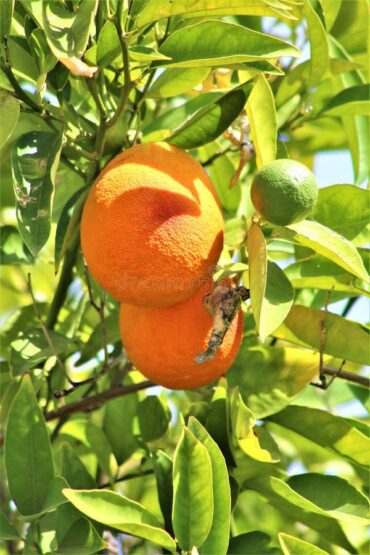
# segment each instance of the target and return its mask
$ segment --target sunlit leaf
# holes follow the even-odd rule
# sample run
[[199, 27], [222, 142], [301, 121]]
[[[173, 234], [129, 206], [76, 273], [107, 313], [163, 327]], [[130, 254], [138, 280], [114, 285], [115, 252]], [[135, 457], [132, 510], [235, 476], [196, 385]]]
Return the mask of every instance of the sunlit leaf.
[[11, 264], [11, 265], [28, 264], [33, 262], [33, 257], [24, 243], [16, 227], [10, 226], [2, 226], [0, 229], [0, 264], [4, 265]]
[[[12, 96], [4, 92], [0, 92], [0, 120], [2, 123], [0, 129], [0, 150], [11, 136], [17, 124], [20, 112], [20, 105], [19, 101]], [[6, 0], [0, 3], [0, 9], [8, 3]], [[1, 20], [1, 14], [0, 16], [0, 22]]]
[[171, 413], [165, 402], [155, 396], [148, 396], [139, 403], [137, 413], [141, 437], [145, 442], [157, 440], [161, 438], [168, 430], [171, 418]]
[[320, 18], [314, 9], [310, 0], [304, 0], [304, 6], [307, 22], [310, 45], [309, 78], [309, 87], [317, 85], [327, 71], [329, 63], [329, 49], [327, 35]]
[[323, 10], [326, 26], [327, 31], [329, 32], [333, 26], [340, 10], [342, 2], [342, 0], [319, 0]]
[[258, 554], [271, 555], [280, 555], [280, 550], [277, 548], [270, 547], [271, 537], [266, 533], [259, 531], [254, 531], [231, 537], [227, 554], [232, 555], [254, 555]]
[[298, 553], [301, 555], [329, 555], [327, 552], [312, 544], [287, 534], [283, 533], [278, 533], [279, 541], [284, 555], [295, 555]]
[[104, 67], [108, 65], [114, 61], [117, 57], [121, 55], [121, 46], [119, 38], [116, 27], [112, 21], [108, 20], [104, 24], [99, 34], [97, 45], [97, 51], [96, 60], [100, 67]]
[[4, 37], [7, 37], [10, 31], [13, 12], [15, 0], [2, 0], [0, 3], [0, 41], [3, 41]]
[[360, 85], [348, 88], [340, 92], [329, 101], [320, 112], [320, 115], [340, 116], [363, 115], [370, 116], [370, 90], [369, 85]]
[[168, 98], [185, 93], [193, 88], [206, 78], [209, 73], [209, 68], [187, 68], [189, 69], [175, 68], [173, 69], [169, 68], [164, 70], [154, 82], [148, 92], [148, 97], [157, 98]]

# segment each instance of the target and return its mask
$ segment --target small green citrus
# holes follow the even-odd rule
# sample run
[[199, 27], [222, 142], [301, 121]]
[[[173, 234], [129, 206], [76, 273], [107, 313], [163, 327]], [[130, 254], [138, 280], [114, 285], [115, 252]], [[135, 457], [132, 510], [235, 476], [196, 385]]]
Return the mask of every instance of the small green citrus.
[[289, 159], [278, 159], [267, 164], [255, 175], [251, 189], [251, 198], [254, 208], [269, 222], [276, 225], [288, 225], [305, 219], [312, 211], [316, 203], [318, 192], [316, 179], [312, 172], [303, 164]]

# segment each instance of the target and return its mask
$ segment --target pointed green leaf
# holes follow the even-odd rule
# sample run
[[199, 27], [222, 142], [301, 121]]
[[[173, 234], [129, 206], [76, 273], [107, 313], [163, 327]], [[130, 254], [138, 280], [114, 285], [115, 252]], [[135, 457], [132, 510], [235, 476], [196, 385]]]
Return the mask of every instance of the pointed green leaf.
[[251, 84], [247, 83], [239, 86], [233, 89], [213, 102], [208, 104], [200, 109], [181, 125], [170, 134], [165, 140], [169, 143], [184, 149], [196, 148], [212, 141], [222, 134], [236, 118], [242, 110], [247, 100], [252, 88]]
[[106, 475], [112, 478], [116, 475], [118, 467], [117, 462], [112, 452], [111, 446], [103, 430], [93, 423], [94, 422], [89, 421], [86, 427], [86, 437], [97, 458], [100, 467]]
[[86, 519], [82, 518], [78, 518], [71, 526], [68, 531], [58, 544], [58, 547], [56, 551], [53, 550], [53, 555], [77, 555], [93, 555], [101, 551], [102, 549], [107, 548], [107, 544], [99, 535], [92, 524]]
[[153, 515], [140, 504], [112, 491], [104, 490], [80, 490], [66, 489], [62, 492], [68, 500], [81, 512], [96, 521], [126, 533], [146, 539], [171, 551], [172, 552], [176, 551], [176, 545], [174, 541], [168, 533], [161, 529], [159, 524]]
[[9, 225], [0, 227], [0, 265], [7, 265], [9, 264], [14, 265], [29, 264], [33, 262], [33, 258], [31, 254], [22, 239], [17, 228]]
[[[0, 150], [11, 136], [17, 124], [20, 112], [20, 104], [18, 100], [11, 95], [1, 91], [0, 96], [0, 120], [2, 123], [0, 129]], [[0, 8], [7, 4], [9, 0], [4, 0], [6, 1], [0, 3]], [[0, 22], [1, 20], [1, 14], [0, 16]]]
[[342, 478], [335, 476], [329, 476], [316, 473], [307, 473], [290, 477], [287, 482], [296, 492], [308, 499], [324, 510], [330, 515], [337, 519], [366, 525], [368, 523], [369, 511], [369, 501], [364, 495], [348, 482]]
[[164, 62], [172, 67], [211, 67], [220, 66], [224, 67], [256, 60], [274, 59], [283, 56], [290, 56], [295, 57], [300, 56], [300, 51], [292, 45], [278, 38], [251, 30], [239, 25], [218, 21], [209, 21], [205, 20], [179, 29], [171, 34], [162, 44], [159, 51], [163, 54], [171, 58], [171, 62]]
[[345, 89], [332, 98], [322, 109], [318, 115], [342, 116], [361, 115], [370, 116], [370, 89], [369, 85], [358, 85]]
[[329, 32], [333, 26], [340, 10], [342, 2], [342, 0], [319, 0], [322, 7], [326, 25], [326, 30]]
[[348, 460], [353, 463], [367, 466], [370, 461], [370, 439], [354, 427], [350, 422], [343, 418], [318, 409], [298, 406], [290, 406], [278, 414], [270, 416], [269, 419], [276, 423], [297, 433], [325, 448]]
[[210, 457], [212, 468], [214, 509], [211, 529], [206, 540], [199, 549], [199, 553], [206, 555], [210, 553], [216, 553], [220, 555], [226, 555], [228, 546], [230, 526], [231, 510], [231, 499], [229, 479], [226, 463], [221, 451], [204, 427], [194, 417], [190, 417], [188, 426], [190, 430], [194, 435], [206, 448]]
[[337, 233], [326, 227], [316, 222], [307, 220], [302, 221], [291, 225], [285, 228], [281, 227], [274, 228], [272, 235], [310, 248], [334, 262], [352, 274], [362, 279], [367, 281], [369, 278], [361, 258], [356, 248], [346, 239]]
[[276, 158], [277, 138], [277, 123], [274, 99], [270, 85], [262, 73], [258, 78], [247, 102], [247, 111], [253, 144], [256, 151], [257, 167], [260, 168], [272, 161]]
[[129, 57], [133, 60], [139, 62], [149, 62], [159, 60], [170, 60], [170, 58], [158, 52], [155, 48], [147, 46], [140, 45], [136, 45], [129, 48]]
[[174, 496], [172, 514], [173, 527], [180, 546], [185, 550], [191, 550], [193, 546], [200, 547], [207, 538], [211, 528], [214, 510], [212, 466], [210, 457], [207, 450], [200, 441], [195, 438], [191, 431], [185, 428], [182, 437], [177, 446], [174, 457], [173, 479], [174, 485]]
[[329, 64], [329, 48], [327, 35], [320, 18], [314, 9], [311, 0], [304, 0], [304, 6], [308, 29], [308, 33], [310, 42], [310, 66], [309, 87], [317, 85], [321, 80], [328, 68]]
[[[12, 19], [15, 0], [2, 0], [0, 3], [0, 41], [2, 42], [5, 37], [7, 37], [10, 31]], [[1, 122], [4, 122], [3, 118]]]
[[365, 245], [370, 242], [370, 191], [365, 189], [349, 185], [334, 185], [319, 189], [318, 199], [313, 213], [314, 219], [321, 224], [332, 229], [346, 238], [357, 246]]
[[54, 475], [54, 469], [50, 441], [46, 425], [35, 395], [30, 377], [26, 375], [23, 379], [21, 387], [15, 397], [9, 410], [5, 439], [5, 463], [10, 492], [13, 499], [20, 513], [30, 515], [40, 512], [43, 508], [48, 495], [50, 485]]
[[157, 489], [160, 506], [164, 518], [165, 528], [172, 536], [173, 534], [172, 519], [171, 515], [173, 500], [173, 483], [172, 479], [173, 471], [173, 464], [171, 459], [165, 452], [158, 450], [153, 461], [153, 466], [157, 484]]
[[64, 206], [58, 220], [55, 236], [55, 249], [54, 251], [55, 267], [56, 274], [58, 272], [60, 264], [66, 252], [73, 242], [74, 238], [78, 229], [80, 212], [79, 209], [80, 204], [84, 202], [86, 198], [86, 187], [82, 187], [71, 196]]
[[119, 56], [121, 56], [121, 46], [119, 38], [116, 27], [112, 21], [107, 20], [104, 24], [99, 34], [97, 45], [97, 49], [96, 60], [100, 67], [104, 67], [110, 64]]
[[320, 351], [322, 322], [325, 322], [326, 329], [324, 351], [325, 353], [345, 360], [349, 360], [362, 364], [370, 364], [370, 355], [368, 347], [369, 336], [369, 332], [368, 328], [332, 313], [306, 307], [298, 305], [294, 305], [284, 323], [274, 332], [274, 336], [318, 351]]
[[61, 472], [70, 487], [78, 489], [93, 489], [96, 485], [94, 480], [83, 464], [73, 448], [69, 443], [64, 442], [61, 446], [62, 457], [61, 466]]
[[162, 400], [155, 396], [148, 396], [139, 403], [137, 414], [139, 423], [141, 438], [146, 442], [154, 441], [159, 439], [167, 433], [171, 418], [171, 413], [167, 405]]
[[257, 419], [261, 419], [282, 409], [292, 402], [305, 388], [318, 373], [319, 363], [319, 354], [293, 348], [281, 348], [253, 347], [248, 349], [242, 349], [232, 367], [227, 374], [227, 381], [231, 388], [238, 386], [243, 400], [253, 413]]
[[326, 552], [316, 546], [300, 539], [284, 533], [279, 533], [278, 535], [280, 544], [284, 555], [330, 555]]
[[259, 531], [253, 531], [235, 536], [230, 539], [228, 551], [228, 555], [254, 555], [258, 554], [269, 555], [282, 555], [278, 548], [269, 547], [272, 538], [266, 533]]
[[251, 300], [251, 304], [258, 331], [260, 327], [262, 308], [266, 290], [267, 280], [267, 251], [266, 242], [262, 230], [258, 224], [253, 224], [248, 232], [247, 239], [247, 244], [249, 271], [249, 284]]
[[36, 131], [21, 136], [13, 145], [12, 158], [13, 182], [17, 205], [17, 216], [20, 233], [31, 252], [36, 255], [46, 242], [50, 233], [51, 221], [52, 201], [56, 172], [59, 163], [62, 141], [62, 135]]
[[146, 95], [151, 98], [168, 98], [182, 94], [189, 91], [205, 79], [209, 73], [209, 68], [190, 68], [186, 69], [180, 68], [168, 68], [156, 78]]

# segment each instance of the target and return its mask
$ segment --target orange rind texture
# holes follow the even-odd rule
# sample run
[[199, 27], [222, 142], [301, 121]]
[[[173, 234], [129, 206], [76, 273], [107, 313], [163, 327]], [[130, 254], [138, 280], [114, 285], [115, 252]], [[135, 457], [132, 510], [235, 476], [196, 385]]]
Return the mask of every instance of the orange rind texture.
[[99, 284], [117, 300], [145, 306], [168, 306], [182, 301], [195, 293], [205, 278], [209, 277], [217, 262], [223, 246], [224, 223], [217, 195], [207, 174], [199, 163], [183, 150], [166, 143], [149, 143], [134, 146], [113, 159], [99, 175], [92, 188], [84, 207], [81, 225], [81, 241], [83, 251], [89, 270]]
[[195, 295], [181, 303], [165, 308], [148, 308], [127, 304], [122, 304], [120, 310], [120, 323], [121, 337], [128, 356], [136, 368], [147, 378], [162, 386], [172, 389], [193, 389], [201, 387], [212, 382], [224, 374], [232, 364], [237, 354], [241, 344], [243, 332], [243, 312], [239, 310], [226, 334], [222, 343], [214, 359], [201, 364], [194, 363], [195, 357], [206, 350], [210, 336], [213, 322], [211, 317], [203, 306], [203, 297], [211, 291], [212, 283], [207, 281]]

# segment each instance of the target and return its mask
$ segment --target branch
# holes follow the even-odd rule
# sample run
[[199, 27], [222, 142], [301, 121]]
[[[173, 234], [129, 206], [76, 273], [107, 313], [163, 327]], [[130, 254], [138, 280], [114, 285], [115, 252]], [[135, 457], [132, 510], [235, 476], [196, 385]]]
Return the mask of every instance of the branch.
[[63, 406], [53, 411], [51, 411], [45, 414], [45, 420], [48, 421], [70, 415], [79, 412], [83, 412], [94, 409], [110, 400], [136, 392], [157, 385], [150, 381], [144, 381], [139, 383], [116, 387], [100, 393], [94, 396], [83, 399]]
[[339, 369], [332, 368], [328, 367], [323, 367], [322, 372], [324, 374], [340, 378], [353, 383], [361, 385], [370, 389], [370, 379], [366, 377]]

